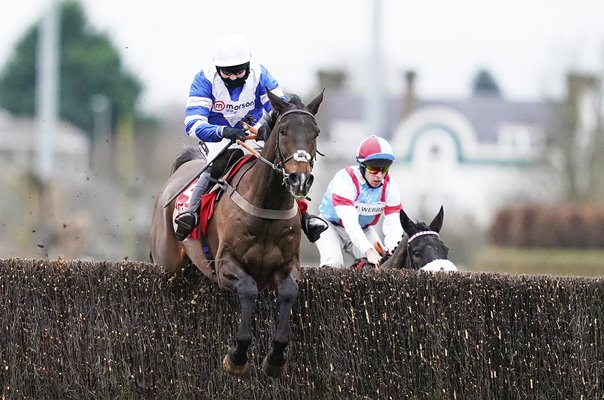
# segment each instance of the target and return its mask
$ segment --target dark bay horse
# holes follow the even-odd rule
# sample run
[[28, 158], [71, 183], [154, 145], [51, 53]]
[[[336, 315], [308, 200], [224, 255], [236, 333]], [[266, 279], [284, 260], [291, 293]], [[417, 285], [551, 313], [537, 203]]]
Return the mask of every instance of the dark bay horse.
[[214, 260], [206, 256], [199, 241], [188, 238], [181, 242], [176, 239], [173, 226], [174, 200], [164, 207], [167, 201], [203, 167], [205, 161], [192, 155], [200, 153], [185, 149], [174, 163], [171, 176], [162, 189], [155, 202], [150, 234], [151, 256], [154, 262], [163, 266], [169, 274], [177, 273], [191, 263], [195, 264], [205, 276], [218, 284], [220, 288], [236, 293], [241, 307], [241, 318], [235, 337], [236, 345], [228, 351], [223, 360], [223, 366], [227, 372], [237, 375], [244, 374], [247, 364], [247, 352], [252, 340], [252, 327], [258, 291], [276, 289], [279, 314], [272, 347], [263, 362], [263, 370], [268, 376], [279, 377], [286, 367], [285, 349], [289, 341], [289, 316], [298, 295], [298, 280], [300, 276], [300, 254], [301, 222], [296, 200], [306, 197], [313, 180], [312, 169], [317, 150], [316, 142], [320, 130], [314, 117], [324, 97], [322, 92], [306, 106], [295, 94], [286, 101], [266, 90], [273, 109], [269, 122], [271, 132], [258, 158], [243, 165], [230, 182], [235, 191], [222, 193], [215, 206], [214, 214], [207, 227], [207, 243]]
[[439, 233], [442, 227], [444, 216], [444, 211], [442, 205], [440, 210], [429, 225], [423, 222], [413, 222], [402, 209], [400, 212], [400, 218], [401, 224], [405, 232], [401, 241], [391, 256], [381, 264], [381, 268], [388, 268], [436, 270], [456, 270], [456, 267], [448, 259], [448, 255], [449, 249], [440, 238]]

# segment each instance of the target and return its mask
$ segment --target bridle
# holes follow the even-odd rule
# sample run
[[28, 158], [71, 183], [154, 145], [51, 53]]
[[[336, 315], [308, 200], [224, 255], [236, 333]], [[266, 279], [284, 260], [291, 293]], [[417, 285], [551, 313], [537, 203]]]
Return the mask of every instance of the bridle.
[[[292, 158], [296, 161], [309, 163], [312, 168], [314, 161], [313, 157], [305, 150], [298, 150], [292, 154], [286, 157], [282, 154], [280, 143], [280, 134], [277, 137], [277, 154], [275, 162], [272, 162], [260, 155], [256, 155], [260, 160], [271, 167], [275, 171], [282, 175], [283, 179], [283, 184], [287, 186], [287, 180], [289, 175], [284, 168], [286, 163]], [[301, 109], [291, 109], [280, 115], [274, 125], [273, 130], [279, 126], [285, 116], [292, 114], [304, 114], [309, 116], [316, 122], [315, 116], [308, 111]]]
[[407, 246], [416, 238], [420, 236], [427, 235], [436, 235], [438, 238], [439, 236], [438, 232], [434, 231], [420, 231], [410, 237], [407, 243]]
[[426, 231], [421, 231], [416, 233], [409, 238], [406, 245], [407, 249], [407, 255], [410, 262], [410, 266], [414, 269], [418, 269], [414, 262], [410, 244], [415, 239], [421, 236], [428, 235], [434, 235], [438, 237], [439, 237], [439, 233], [435, 231], [428, 230]]
[[[281, 210], [265, 209], [257, 207], [250, 203], [239, 194], [236, 189], [238, 185], [232, 186], [226, 182], [224, 182], [228, 196], [243, 210], [247, 213], [265, 219], [290, 219], [298, 214], [297, 202], [293, 202], [293, 206], [289, 209], [285, 210]], [[258, 152], [245, 145], [245, 142], [237, 141], [238, 143], [252, 153], [252, 155], [266, 164], [283, 177], [282, 184], [288, 190], [290, 184], [288, 180], [290, 174], [286, 173], [284, 167], [285, 163], [291, 159], [301, 162], [307, 162], [312, 166], [312, 157], [306, 150], [298, 150], [288, 157], [284, 157], [281, 151], [280, 144], [280, 135], [278, 133], [277, 144], [277, 154], [275, 162], [271, 162]], [[274, 125], [273, 130], [279, 125], [283, 117], [296, 113], [305, 114], [311, 117], [316, 122], [313, 114], [305, 110], [299, 109], [292, 109], [280, 115]], [[251, 170], [252, 164], [239, 178], [240, 181], [245, 174]]]

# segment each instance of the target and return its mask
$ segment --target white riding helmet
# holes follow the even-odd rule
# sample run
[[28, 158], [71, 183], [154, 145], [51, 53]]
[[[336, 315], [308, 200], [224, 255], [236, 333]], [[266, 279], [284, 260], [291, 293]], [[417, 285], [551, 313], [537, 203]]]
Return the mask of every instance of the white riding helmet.
[[218, 67], [227, 67], [241, 65], [250, 62], [251, 58], [251, 53], [247, 39], [241, 35], [235, 34], [227, 34], [221, 36], [216, 40], [214, 54], [214, 64]]

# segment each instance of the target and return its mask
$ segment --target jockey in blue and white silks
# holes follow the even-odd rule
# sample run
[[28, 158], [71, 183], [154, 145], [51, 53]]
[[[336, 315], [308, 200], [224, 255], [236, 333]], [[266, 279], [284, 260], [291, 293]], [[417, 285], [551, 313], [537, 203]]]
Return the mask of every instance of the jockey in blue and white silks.
[[260, 121], [264, 112], [268, 113], [272, 110], [265, 88], [284, 99], [284, 94], [277, 82], [265, 67], [256, 62], [249, 62], [249, 75], [242, 86], [228, 88], [219, 73], [215, 64], [211, 64], [197, 74], [191, 86], [186, 108], [185, 127], [187, 134], [204, 142], [220, 142], [223, 138], [223, 128], [228, 127], [242, 129], [242, 119], [250, 115], [255, 121]]
[[[266, 88], [281, 98], [285, 98], [284, 94], [276, 80], [264, 66], [251, 60], [251, 54], [248, 49], [242, 50], [243, 54], [234, 56], [232, 52], [222, 55], [225, 43], [217, 47], [213, 63], [197, 73], [191, 85], [185, 111], [185, 129], [188, 135], [207, 143], [219, 142], [223, 140], [224, 129], [228, 127], [242, 129], [241, 121], [248, 116], [260, 123], [264, 113], [269, 113], [272, 108], [266, 93]], [[225, 146], [209, 145], [212, 150], [207, 156], [212, 157], [214, 152]], [[228, 43], [229, 46], [234, 47], [233, 43]]]
[[[270, 133], [265, 118], [272, 109], [266, 90], [286, 100], [284, 94], [277, 82], [265, 67], [252, 60], [248, 42], [243, 36], [235, 34], [226, 34], [217, 39], [214, 52], [214, 62], [196, 74], [191, 86], [185, 112], [185, 130], [189, 136], [200, 140], [200, 147], [208, 161], [232, 159], [234, 152], [243, 153], [240, 146], [235, 144], [236, 140], [244, 141], [246, 137], [242, 124], [242, 120], [258, 129], [257, 140], [265, 141]], [[184, 241], [199, 222], [198, 213], [202, 196], [210, 186], [213, 162], [200, 176], [189, 200], [189, 208], [177, 215], [174, 221], [176, 225], [175, 234], [177, 240]], [[302, 218], [302, 230], [312, 242], [328, 227], [326, 222], [305, 212], [307, 206], [303, 200], [298, 200]], [[214, 168], [215, 178], [220, 176], [221, 168]], [[218, 157], [219, 151], [226, 147], [230, 147]]]
[[355, 258], [366, 257], [370, 263], [377, 265], [381, 257], [374, 248], [374, 242], [382, 243], [374, 227], [383, 215], [382, 227], [385, 248], [394, 249], [401, 239], [403, 232], [399, 216], [402, 207], [399, 189], [395, 181], [391, 179], [388, 170], [394, 159], [391, 147], [383, 138], [372, 136], [361, 142], [357, 155], [358, 165], [346, 167], [338, 171], [328, 185], [319, 209], [321, 217], [328, 221], [329, 228], [316, 243], [321, 257], [320, 266], [343, 267], [343, 250], [349, 253]]

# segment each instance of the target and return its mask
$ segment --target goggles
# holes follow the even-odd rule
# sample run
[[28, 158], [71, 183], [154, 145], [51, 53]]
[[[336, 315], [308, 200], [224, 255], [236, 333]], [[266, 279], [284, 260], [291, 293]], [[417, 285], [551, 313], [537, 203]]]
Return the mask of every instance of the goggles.
[[365, 164], [364, 166], [368, 172], [374, 175], [379, 174], [377, 173], [381, 172], [384, 174], [382, 175], [387, 175], [389, 170], [389, 167], [377, 167]]
[[246, 69], [240, 70], [241, 71], [230, 72], [220, 68], [219, 71], [220, 75], [224, 78], [232, 78], [230, 77], [240, 78], [244, 77], [246, 72]]

